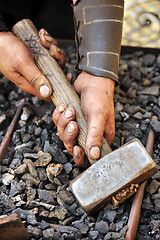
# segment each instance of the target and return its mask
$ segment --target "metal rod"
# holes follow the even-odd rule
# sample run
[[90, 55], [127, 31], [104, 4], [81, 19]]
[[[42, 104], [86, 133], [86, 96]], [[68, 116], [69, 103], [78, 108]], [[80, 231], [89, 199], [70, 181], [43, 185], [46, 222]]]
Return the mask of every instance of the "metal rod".
[[29, 103], [25, 102], [23, 102], [17, 109], [15, 114], [11, 122], [10, 126], [9, 126], [5, 136], [0, 146], [0, 165], [1, 163], [1, 162], [4, 156], [8, 146], [10, 142], [11, 137], [15, 126], [18, 120], [20, 114], [23, 107], [27, 105], [27, 106], [31, 107], [31, 105]]
[[[128, 229], [126, 233], [125, 240], [134, 240], [136, 236], [139, 222], [141, 210], [142, 200], [143, 202], [144, 191], [147, 184], [147, 180], [140, 185], [140, 186], [136, 194], [135, 194], [131, 208], [131, 209], [128, 222]], [[155, 132], [150, 128], [147, 141], [146, 148], [146, 149], [151, 156], [152, 156], [153, 152], [154, 142], [155, 136]], [[158, 120], [158, 119], [155, 115], [154, 117], [153, 115], [152, 120]]]

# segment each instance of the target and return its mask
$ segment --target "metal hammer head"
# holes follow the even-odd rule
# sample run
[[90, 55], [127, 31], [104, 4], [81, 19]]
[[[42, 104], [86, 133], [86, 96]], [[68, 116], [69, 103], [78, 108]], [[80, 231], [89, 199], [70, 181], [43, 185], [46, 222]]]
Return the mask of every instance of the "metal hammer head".
[[158, 171], [158, 168], [146, 150], [138, 139], [134, 139], [101, 159], [91, 166], [85, 171], [72, 181], [71, 180], [70, 186], [73, 193], [80, 204], [87, 213], [93, 213], [99, 210], [107, 204], [115, 194], [132, 184], [140, 184], [151, 176]]

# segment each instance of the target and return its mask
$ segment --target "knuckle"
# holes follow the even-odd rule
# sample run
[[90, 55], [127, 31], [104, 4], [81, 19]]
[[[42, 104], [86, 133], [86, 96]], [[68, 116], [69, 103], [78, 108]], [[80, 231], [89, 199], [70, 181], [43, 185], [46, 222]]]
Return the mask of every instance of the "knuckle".
[[69, 145], [71, 145], [72, 140], [71, 140], [70, 136], [69, 136], [66, 134], [63, 135], [63, 140], [64, 144]]
[[73, 149], [73, 147], [76, 143], [76, 137], [71, 135], [69, 135], [65, 133], [63, 135], [63, 140], [64, 144], [68, 145], [66, 146], [71, 146]]
[[43, 46], [46, 46], [46, 42], [43, 38], [43, 36], [40, 36], [40, 41]]
[[71, 143], [69, 139], [65, 136], [65, 138], [63, 135], [63, 140], [64, 144], [66, 147], [67, 149], [70, 145], [71, 148]]
[[92, 135], [92, 137], [99, 139], [101, 139], [103, 135], [103, 130], [96, 126], [94, 126], [90, 128], [90, 132]]
[[73, 155], [73, 147], [69, 146], [64, 144], [67, 150], [70, 155]]
[[36, 85], [37, 85], [39, 81], [39, 77], [37, 76], [33, 76], [30, 80], [30, 84], [34, 87], [36, 87]]

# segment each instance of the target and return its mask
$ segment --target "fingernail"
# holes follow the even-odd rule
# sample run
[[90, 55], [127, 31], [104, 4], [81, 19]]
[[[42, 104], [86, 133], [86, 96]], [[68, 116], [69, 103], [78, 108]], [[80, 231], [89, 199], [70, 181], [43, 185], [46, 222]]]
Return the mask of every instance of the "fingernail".
[[47, 42], [51, 43], [53, 40], [53, 38], [51, 36], [44, 34], [44, 37]]
[[74, 132], [75, 130], [75, 125], [74, 124], [70, 122], [67, 126], [67, 132], [70, 133]]
[[73, 114], [72, 110], [68, 109], [65, 111], [65, 115], [64, 115], [66, 119], [67, 117], [67, 119], [72, 117], [73, 115]]
[[60, 105], [57, 110], [59, 113], [64, 113], [62, 112], [66, 109], [65, 108], [63, 105]]
[[70, 80], [68, 81], [72, 80], [72, 73], [67, 73], [67, 80]]
[[59, 52], [57, 53], [62, 53], [62, 50], [59, 48], [54, 44], [53, 43], [50, 47], [50, 50], [55, 51]]
[[42, 30], [41, 28], [40, 33], [45, 34], [45, 30], [43, 28]]
[[48, 97], [49, 97], [50, 91], [49, 87], [46, 85], [44, 85], [40, 87], [40, 92], [41, 96], [45, 98]]
[[99, 147], [95, 146], [93, 147], [91, 147], [90, 152], [90, 156], [94, 159], [95, 159], [99, 158], [100, 154], [100, 150]]
[[76, 147], [74, 147], [73, 150], [73, 157], [78, 158], [79, 156], [79, 152], [78, 152]]

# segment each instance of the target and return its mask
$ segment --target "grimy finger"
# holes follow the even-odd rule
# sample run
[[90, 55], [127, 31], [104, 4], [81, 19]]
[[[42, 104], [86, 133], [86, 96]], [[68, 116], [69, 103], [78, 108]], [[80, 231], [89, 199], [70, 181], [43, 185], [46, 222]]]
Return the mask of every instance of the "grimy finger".
[[35, 90], [39, 93], [41, 97], [46, 98], [50, 96], [51, 96], [52, 92], [52, 88], [49, 81], [47, 79], [40, 71], [32, 59], [27, 59], [30, 60], [26, 62], [29, 63], [24, 66], [20, 67], [20, 72], [27, 80]]
[[73, 156], [74, 162], [78, 165], [82, 167], [84, 167], [85, 163], [85, 154], [83, 150], [80, 146], [76, 145], [75, 147], [74, 145], [73, 152]]
[[55, 39], [49, 35], [47, 31], [45, 29], [41, 29], [39, 32], [40, 41], [43, 46], [47, 48], [49, 48], [52, 44], [58, 46], [58, 44], [56, 40], [57, 39]]
[[46, 30], [45, 29], [41, 29], [39, 32], [40, 41], [43, 46], [47, 48], [49, 48], [49, 49], [51, 56], [52, 56], [57, 60], [61, 67], [62, 68], [64, 68], [66, 60], [66, 58], [65, 54], [62, 50], [58, 48], [58, 44], [56, 40], [50, 36]]
[[68, 152], [68, 153], [72, 155], [73, 153], [73, 148], [77, 142], [77, 137], [79, 130], [78, 124], [74, 121], [70, 121], [67, 125], [64, 131], [63, 136], [63, 142]]
[[65, 129], [67, 125], [70, 121], [74, 121], [76, 117], [76, 113], [74, 109], [70, 107], [67, 107], [63, 113], [61, 115], [58, 121], [57, 128], [58, 133], [61, 140], [63, 140], [63, 134]]
[[86, 141], [86, 147], [87, 153], [90, 158], [94, 159], [94, 160], [99, 158], [100, 157], [100, 153], [102, 142], [104, 132], [105, 124], [104, 116], [101, 114], [95, 114], [93, 115], [88, 117], [88, 131]]
[[37, 97], [49, 102], [51, 102], [51, 99], [49, 98], [43, 98], [31, 85], [24, 76], [23, 77], [20, 73], [15, 72], [11, 74], [13, 75], [12, 76], [8, 76], [8, 80], [9, 79], [13, 82], [20, 88], [25, 92], [29, 93], [33, 95], [37, 96]]
[[49, 51], [52, 57], [54, 57], [58, 62], [62, 69], [64, 68], [66, 61], [66, 56], [64, 52], [62, 51], [64, 50], [62, 50], [55, 45], [52, 44], [49, 48]]
[[53, 115], [53, 121], [55, 124], [57, 126], [59, 119], [62, 113], [64, 112], [67, 107], [65, 104], [62, 104], [60, 105], [54, 110]]

